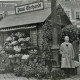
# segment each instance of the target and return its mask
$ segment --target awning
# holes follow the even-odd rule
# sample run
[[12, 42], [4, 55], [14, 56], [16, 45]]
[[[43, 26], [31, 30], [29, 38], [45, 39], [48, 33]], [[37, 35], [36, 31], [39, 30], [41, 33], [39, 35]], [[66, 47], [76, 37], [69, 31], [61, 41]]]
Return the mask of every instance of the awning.
[[24, 25], [31, 24], [44, 22], [48, 17], [51, 13], [51, 8], [46, 8], [43, 10], [41, 10], [27, 13], [15, 15], [8, 16], [6, 17], [1, 21], [0, 22], [0, 28], [14, 27]]
[[36, 26], [26, 26], [28, 27], [24, 26], [26, 27], [22, 27], [14, 28], [6, 28], [8, 29], [5, 28], [0, 30], [0, 32], [12, 31], [16, 30], [25, 29], [29, 29], [36, 28]]
[[[32, 12], [26, 13], [15, 15], [8, 16], [4, 18], [4, 19], [0, 21], [0, 29], [9, 28], [13, 28], [14, 27], [16, 29], [17, 26], [21, 26], [35, 24], [35, 23], [39, 23], [43, 22], [50, 16], [51, 19], [51, 7], [46, 7], [48, 8], [44, 8], [43, 10], [40, 10]], [[62, 14], [64, 12], [65, 13], [63, 9], [63, 12], [61, 12], [62, 15], [61, 15], [57, 13], [57, 22], [56, 23], [60, 25], [67, 25], [71, 24], [71, 22], [69, 18], [68, 18], [66, 14]], [[62, 9], [62, 7], [58, 6], [59, 7]], [[58, 11], [58, 10], [57, 9], [57, 11]], [[27, 27], [28, 26], [26, 26], [26, 27]], [[13, 30], [14, 30], [15, 29], [13, 29]]]

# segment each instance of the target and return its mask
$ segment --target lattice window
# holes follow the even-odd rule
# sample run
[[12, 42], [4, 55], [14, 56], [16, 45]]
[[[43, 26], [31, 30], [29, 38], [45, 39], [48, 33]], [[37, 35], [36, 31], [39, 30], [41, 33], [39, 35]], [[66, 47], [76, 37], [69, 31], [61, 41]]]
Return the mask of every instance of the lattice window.
[[76, 11], [76, 20], [80, 20], [80, 11]]

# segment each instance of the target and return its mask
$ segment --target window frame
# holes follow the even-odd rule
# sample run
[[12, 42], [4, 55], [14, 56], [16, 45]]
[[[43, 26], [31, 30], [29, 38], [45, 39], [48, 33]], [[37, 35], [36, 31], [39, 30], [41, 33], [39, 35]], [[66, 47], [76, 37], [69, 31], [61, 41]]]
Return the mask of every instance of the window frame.
[[[75, 20], [80, 21], [80, 10], [75, 10], [74, 13]], [[79, 12], [79, 18], [78, 20], [76, 13]]]

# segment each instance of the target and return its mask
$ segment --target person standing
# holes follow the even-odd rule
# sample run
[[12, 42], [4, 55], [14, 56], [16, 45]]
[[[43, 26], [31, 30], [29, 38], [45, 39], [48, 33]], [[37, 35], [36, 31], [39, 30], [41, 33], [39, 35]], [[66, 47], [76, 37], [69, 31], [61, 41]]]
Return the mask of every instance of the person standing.
[[75, 69], [74, 56], [75, 56], [74, 53], [73, 45], [69, 42], [69, 37], [67, 36], [65, 36], [65, 42], [62, 43], [60, 47], [60, 54], [62, 55], [61, 62], [61, 69], [63, 69], [65, 74], [69, 77], [71, 74], [72, 69]]

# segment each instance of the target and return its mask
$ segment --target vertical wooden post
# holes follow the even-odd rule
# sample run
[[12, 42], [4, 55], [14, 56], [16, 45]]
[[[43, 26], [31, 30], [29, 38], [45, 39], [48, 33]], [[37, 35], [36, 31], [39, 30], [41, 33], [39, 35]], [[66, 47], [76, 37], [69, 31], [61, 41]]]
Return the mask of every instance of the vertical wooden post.
[[52, 49], [58, 49], [59, 48], [58, 43], [58, 36], [57, 25], [56, 21], [57, 23], [57, 17], [56, 4], [56, 0], [51, 0], [51, 9], [52, 19], [53, 31], [53, 42]]
[[57, 15], [56, 4], [56, 0], [51, 0], [51, 11], [52, 19], [51, 20], [53, 28], [53, 43], [51, 48], [53, 57], [53, 62], [55, 60], [57, 65], [51, 65], [53, 66], [52, 70], [56, 69], [55, 70], [57, 69], [55, 68], [60, 69], [57, 67], [61, 66], [59, 64], [59, 58], [58, 60], [59, 56], [59, 51], [58, 38], [58, 30], [57, 19]]

